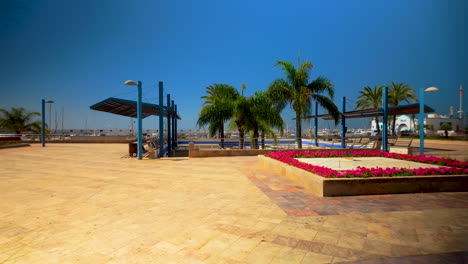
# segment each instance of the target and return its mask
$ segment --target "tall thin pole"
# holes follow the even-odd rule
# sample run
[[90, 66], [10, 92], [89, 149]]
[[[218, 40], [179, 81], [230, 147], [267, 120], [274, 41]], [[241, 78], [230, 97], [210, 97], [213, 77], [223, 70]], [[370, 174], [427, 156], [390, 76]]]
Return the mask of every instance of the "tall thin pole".
[[[172, 138], [171, 132], [172, 134], [171, 127], [171, 115], [172, 117], [171, 111], [167, 111], [167, 137], [168, 153], [170, 153], [171, 149], [171, 136]], [[171, 106], [170, 94], [167, 94], [167, 107], [170, 108]]]
[[164, 111], [163, 100], [163, 83], [161, 80], [159, 83], [159, 146], [160, 150], [159, 153], [159, 157], [163, 157], [164, 153], [164, 132], [163, 115]]
[[45, 99], [42, 99], [42, 107], [41, 124], [41, 137], [42, 147], [45, 147]]
[[424, 155], [424, 88], [420, 88], [419, 91], [419, 130], [420, 150], [420, 154], [423, 155]]
[[388, 88], [389, 87], [385, 86], [383, 92], [383, 101], [382, 106], [383, 104], [383, 115], [382, 134], [382, 151], [388, 151]]
[[343, 97], [342, 103], [342, 107], [341, 124], [341, 148], [346, 148], [346, 122], [345, 118], [346, 106], [346, 99], [347, 98]]
[[315, 107], [315, 115], [316, 117], [314, 119], [314, 136], [315, 146], [318, 146], [318, 117], [317, 119], [318, 113], [318, 102], [316, 102]]
[[172, 145], [172, 149], [175, 149], [175, 120], [176, 118], [174, 104], [174, 100], [171, 101], [171, 105], [172, 115], [171, 114], [172, 132], [171, 137], [172, 141], [171, 143]]
[[64, 106], [62, 106], [62, 110], [61, 121], [61, 125], [62, 135], [64, 132]]
[[[462, 85], [460, 85], [459, 90], [460, 94], [459, 92], [459, 118], [462, 119], [463, 119], [462, 101], [463, 94], [463, 90]], [[462, 125], [463, 127], [463, 123], [462, 121]]]
[[52, 105], [53, 104], [49, 103], [49, 116], [47, 121], [48, 125], [50, 128], [49, 132], [51, 133], [52, 129], [52, 124], [51, 113], [51, 109]]
[[174, 131], [175, 135], [174, 136], [175, 146], [176, 148], [178, 143], [177, 138], [177, 105], [173, 106], [175, 107], [175, 115], [174, 120], [175, 118], [174, 124], [175, 122], [174, 127]]
[[54, 112], [55, 116], [55, 121], [54, 134], [58, 133], [57, 132], [57, 127], [58, 123], [57, 116], [57, 111], [56, 108]]
[[142, 140], [142, 82], [138, 80], [138, 92], [137, 111], [137, 124], [138, 128], [137, 141], [137, 155], [139, 160], [143, 159], [142, 158], [142, 149], [143, 151]]

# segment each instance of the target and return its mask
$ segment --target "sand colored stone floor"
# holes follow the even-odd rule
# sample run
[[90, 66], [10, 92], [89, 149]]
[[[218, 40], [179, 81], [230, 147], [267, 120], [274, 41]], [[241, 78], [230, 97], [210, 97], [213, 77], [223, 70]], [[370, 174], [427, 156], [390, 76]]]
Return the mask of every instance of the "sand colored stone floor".
[[421, 254], [426, 259], [464, 259], [468, 250], [468, 193], [423, 194], [332, 198], [319, 200], [304, 193], [297, 186], [255, 169], [255, 157], [200, 158], [196, 159], [179, 158], [155, 160], [120, 159], [127, 149], [125, 144], [49, 144], [45, 149], [36, 144], [31, 147], [0, 150], [0, 263], [252, 263], [322, 263], [356, 261], [364, 263], [383, 263], [384, 259], [409, 256], [410, 260]]

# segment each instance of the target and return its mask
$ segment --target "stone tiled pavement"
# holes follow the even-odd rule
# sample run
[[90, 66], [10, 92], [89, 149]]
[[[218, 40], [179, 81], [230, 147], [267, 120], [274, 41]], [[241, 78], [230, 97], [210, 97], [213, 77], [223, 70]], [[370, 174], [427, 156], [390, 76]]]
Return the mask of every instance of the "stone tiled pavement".
[[0, 263], [249, 263], [323, 263], [352, 261], [363, 263], [395, 263], [415, 260], [416, 256], [431, 260], [435, 259], [463, 261], [468, 250], [467, 193], [417, 194], [331, 198], [311, 197], [293, 184], [255, 168], [255, 157], [211, 158], [192, 159], [182, 158], [151, 160], [120, 159], [128, 146], [115, 144], [49, 144], [45, 149], [37, 145], [26, 148], [0, 150]]

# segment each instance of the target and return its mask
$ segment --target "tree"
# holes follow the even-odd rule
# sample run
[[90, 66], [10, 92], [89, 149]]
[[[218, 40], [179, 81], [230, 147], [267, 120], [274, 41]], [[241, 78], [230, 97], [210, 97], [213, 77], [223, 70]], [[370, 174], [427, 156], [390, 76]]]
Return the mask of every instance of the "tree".
[[244, 141], [246, 129], [245, 126], [251, 114], [250, 109], [249, 103], [246, 97], [243, 95], [246, 88], [245, 82], [244, 84], [243, 82], [240, 95], [239, 92], [234, 99], [233, 106], [232, 111], [233, 109], [232, 116], [233, 120], [232, 120], [235, 124], [239, 133], [240, 143], [239, 148], [242, 149], [244, 148]]
[[448, 138], [448, 131], [451, 130], [452, 130], [452, 126], [450, 124], [444, 123], [446, 124], [441, 125], [439, 129], [442, 130], [444, 130], [445, 138]]
[[200, 98], [205, 100], [202, 108], [200, 111], [197, 125], [200, 127], [208, 125], [209, 135], [212, 138], [217, 132], [221, 142], [221, 148], [224, 148], [224, 122], [228, 120], [232, 117], [233, 107], [234, 107], [233, 103], [238, 95], [237, 89], [227, 84], [215, 84], [210, 86], [206, 87], [206, 95]]
[[[312, 63], [306, 62], [298, 65], [298, 69], [295, 69], [291, 62], [285, 61], [276, 61], [275, 66], [280, 66], [284, 74], [285, 79], [276, 79], [269, 86], [268, 91], [276, 108], [282, 110], [289, 104], [296, 113], [296, 128], [298, 148], [302, 149], [302, 129], [301, 120], [305, 115], [310, 114], [312, 101], [315, 101], [323, 107], [327, 112], [333, 116], [336, 125], [338, 124], [339, 116], [339, 110], [332, 100], [334, 93], [333, 85], [326, 77], [320, 77], [309, 83], [309, 74], [313, 67]], [[329, 97], [321, 94], [327, 93]]]
[[282, 134], [284, 127], [284, 122], [278, 110], [274, 105], [268, 91], [257, 91], [253, 96], [248, 97], [248, 104], [250, 107], [250, 116], [247, 120], [246, 125], [246, 129], [252, 132], [253, 148], [259, 149], [258, 138], [261, 137], [262, 143], [262, 148], [266, 147], [265, 146], [265, 135], [268, 135], [274, 138], [276, 138], [273, 128], [278, 128]]
[[3, 128], [12, 130], [16, 132], [16, 134], [20, 134], [21, 131], [33, 131], [37, 132], [37, 131], [41, 126], [41, 122], [32, 120], [36, 116], [40, 116], [40, 113], [36, 112], [30, 112], [23, 108], [22, 107], [18, 108], [13, 107], [9, 110], [5, 109], [0, 109], [0, 127]]
[[[400, 102], [404, 102], [403, 101], [407, 102], [414, 101], [416, 100], [415, 91], [409, 86], [403, 83], [396, 83], [392, 82], [388, 93], [389, 98], [389, 105], [392, 106], [398, 106]], [[396, 135], [396, 129], [395, 131], [396, 121], [396, 115], [394, 115], [392, 119], [392, 131], [393, 135]]]
[[[364, 91], [359, 91], [360, 95], [357, 99], [361, 99], [357, 102], [355, 109], [357, 109], [378, 108], [382, 106], [382, 100], [383, 88], [386, 86], [384, 85], [380, 86], [375, 86], [372, 88], [368, 86], [364, 87]], [[379, 118], [376, 115], [375, 120], [377, 128], [377, 134], [380, 134]]]

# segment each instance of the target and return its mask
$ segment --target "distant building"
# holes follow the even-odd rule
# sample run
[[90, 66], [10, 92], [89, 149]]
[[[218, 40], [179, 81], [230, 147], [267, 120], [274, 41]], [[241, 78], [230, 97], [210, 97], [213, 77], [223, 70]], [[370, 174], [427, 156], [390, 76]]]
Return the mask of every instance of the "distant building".
[[[462, 123], [462, 119], [454, 118], [450, 118], [446, 116], [438, 114], [428, 114], [428, 117], [424, 121], [424, 125], [431, 125], [431, 130], [436, 131], [440, 130], [440, 126], [444, 124], [448, 124], [452, 126], [452, 130], [458, 131], [463, 129]], [[412, 117], [408, 115], [400, 115], [402, 116], [397, 116], [395, 129], [398, 135], [402, 131], [415, 131], [416, 127], [419, 123], [418, 115], [416, 115], [412, 121]], [[377, 130], [374, 118], [371, 122], [371, 129], [374, 134]], [[390, 132], [391, 126], [391, 119], [389, 119], [388, 128]], [[382, 120], [379, 121], [380, 130], [382, 130]]]
[[440, 126], [447, 124], [451, 126], [453, 130], [458, 131], [463, 129], [462, 123], [462, 119], [454, 118], [450, 118], [446, 116], [437, 114], [429, 114], [427, 119], [426, 117], [425, 121], [425, 125], [430, 125], [434, 131], [440, 130]]

